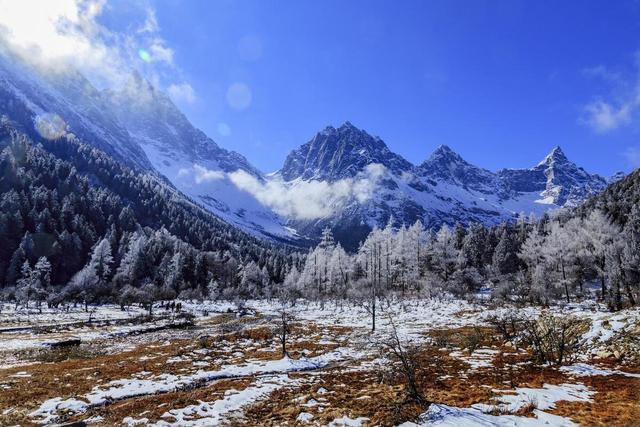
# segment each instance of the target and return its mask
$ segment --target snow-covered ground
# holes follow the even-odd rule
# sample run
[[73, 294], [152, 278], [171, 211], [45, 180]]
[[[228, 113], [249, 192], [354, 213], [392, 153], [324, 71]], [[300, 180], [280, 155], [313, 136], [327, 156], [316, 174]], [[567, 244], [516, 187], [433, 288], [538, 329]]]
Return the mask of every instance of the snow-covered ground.
[[[196, 315], [194, 328], [160, 333], [153, 328], [177, 321], [170, 317], [137, 324], [132, 319], [145, 313], [138, 307], [124, 313], [114, 306], [95, 307], [90, 314], [80, 309], [61, 312], [50, 310], [23, 312], [4, 306], [0, 319], [4, 325], [69, 325], [64, 327], [0, 332], [2, 351], [15, 357], [13, 363], [0, 369], [0, 389], [3, 393], [20, 392], [22, 386], [43, 387], [45, 375], [62, 375], [69, 384], [43, 393], [35, 405], [23, 407], [0, 397], [0, 424], [11, 421], [12, 414], [20, 414], [31, 422], [47, 424], [72, 419], [98, 424], [119, 422], [124, 425], [189, 426], [217, 425], [231, 419], [240, 419], [256, 405], [283, 405], [282, 400], [270, 402], [275, 393], [290, 393], [289, 421], [304, 425], [369, 425], [374, 414], [356, 410], [371, 404], [373, 390], [353, 389], [339, 402], [335, 397], [351, 386], [343, 380], [330, 386], [330, 375], [358, 376], [377, 372], [390, 362], [375, 343], [389, 335], [392, 318], [401, 340], [425, 343], [430, 340], [428, 331], [488, 326], [487, 318], [511, 309], [445, 299], [379, 303], [376, 333], [370, 333], [372, 317], [364, 306], [328, 302], [324, 305], [302, 301], [285, 308], [301, 328], [290, 336], [288, 343], [292, 356], [282, 358], [277, 340], [264, 338], [259, 330], [277, 327], [278, 314], [284, 307], [277, 301], [250, 301], [244, 304], [250, 316], [237, 317], [234, 305], [227, 302], [182, 302], [182, 310]], [[612, 314], [593, 304], [548, 308], [551, 313], [588, 319], [590, 325], [582, 337], [588, 349], [578, 362], [555, 371], [560, 379], [540, 385], [489, 386], [489, 398], [482, 397], [465, 407], [436, 401], [419, 417], [403, 425], [521, 426], [536, 425], [574, 425], [574, 420], [554, 413], [558, 401], [590, 405], [598, 396], [598, 389], [589, 379], [604, 376], [640, 382], [640, 374], [624, 366], [600, 365], [597, 358], [623, 335], [635, 333], [640, 325], [640, 311], [636, 309]], [[94, 363], [89, 359], [68, 364], [70, 371], [57, 373], [55, 366], [20, 357], [23, 351], [44, 348], [43, 343], [76, 336], [89, 350], [99, 343], [102, 351]], [[480, 347], [470, 351], [460, 348], [443, 348], [439, 350], [446, 360], [457, 361], [462, 370], [438, 377], [451, 387], [462, 387], [456, 382], [461, 378], [482, 378], [495, 369], [495, 360], [504, 351], [497, 347]], [[171, 398], [149, 410], [115, 415], [109, 412], [113, 402], [141, 399], [147, 397], [179, 394], [189, 390], [200, 390], [196, 398], [174, 405]], [[537, 308], [524, 308], [519, 312], [535, 318], [542, 311]], [[231, 381], [217, 394], [205, 393], [208, 387], [221, 387], [221, 381]], [[113, 372], [101, 375], [105, 363], [112, 365]], [[86, 382], [70, 380], [78, 374], [87, 376]], [[513, 349], [510, 354], [520, 358], [524, 352]], [[527, 414], [519, 414], [528, 405], [533, 407]], [[113, 320], [116, 324], [102, 324], [96, 321]], [[153, 311], [159, 315], [167, 314], [158, 307]], [[78, 324], [90, 319], [94, 321], [92, 325]], [[232, 331], [248, 331], [235, 337]], [[518, 361], [514, 369], [527, 365]], [[141, 335], [127, 336], [135, 330]], [[367, 386], [376, 387], [373, 379]]]

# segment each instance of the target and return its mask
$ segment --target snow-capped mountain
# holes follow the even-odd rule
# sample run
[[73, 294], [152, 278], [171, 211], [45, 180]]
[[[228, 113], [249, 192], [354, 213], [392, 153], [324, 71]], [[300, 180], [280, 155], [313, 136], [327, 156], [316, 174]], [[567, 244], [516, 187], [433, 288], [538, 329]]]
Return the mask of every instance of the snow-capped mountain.
[[347, 122], [338, 128], [328, 127], [288, 156], [283, 168], [277, 174], [294, 187], [305, 181], [320, 181], [337, 182], [348, 177], [356, 177], [372, 164], [383, 165], [383, 174], [377, 177], [372, 197], [362, 201], [354, 197], [333, 207], [332, 214], [314, 220], [290, 218], [290, 224], [304, 234], [315, 235], [325, 226], [331, 226], [339, 237], [351, 236], [346, 245], [353, 247], [364, 232], [373, 227], [382, 227], [392, 218], [397, 223], [411, 223], [419, 219], [429, 227], [438, 227], [442, 224], [481, 222], [487, 224], [496, 224], [502, 221], [515, 219], [519, 213], [540, 215], [548, 210], [575, 205], [605, 188], [608, 181], [598, 175], [591, 175], [570, 161], [558, 146], [537, 165], [528, 169], [503, 169], [495, 173], [472, 165], [447, 146], [439, 146], [423, 164], [415, 166], [390, 150], [381, 139], [370, 135]]
[[144, 151], [152, 166], [167, 178], [180, 190], [225, 220], [255, 234], [287, 239], [297, 238], [293, 231], [284, 225], [284, 220], [249, 193], [240, 190], [228, 178], [228, 173], [243, 171], [263, 183], [265, 179], [261, 172], [251, 165], [244, 156], [220, 147], [202, 131], [194, 127], [184, 115], [165, 94], [155, 88], [138, 74], [134, 72], [121, 90], [104, 92], [111, 109], [128, 131], [131, 137]]
[[79, 73], [71, 69], [43, 70], [29, 64], [0, 48], [0, 114], [36, 140], [44, 137], [54, 139], [66, 133], [73, 133], [82, 141], [98, 148], [138, 171], [165, 179], [189, 197], [226, 221], [258, 236], [280, 239], [297, 239], [294, 231], [284, 225], [284, 220], [269, 208], [264, 206], [250, 194], [237, 188], [228, 178], [227, 173], [241, 170], [263, 181], [263, 175], [240, 154], [222, 149], [201, 131], [194, 127], [169, 98], [134, 72], [125, 87], [117, 91], [100, 91]]
[[606, 187], [608, 180], [598, 175], [593, 175], [569, 161], [560, 147], [556, 146], [539, 164], [532, 168], [524, 170], [512, 169], [501, 169], [497, 174], [501, 183], [501, 193], [504, 198], [516, 197], [520, 194], [530, 192], [539, 193], [541, 199], [537, 200], [538, 203], [560, 206], [575, 206], [588, 197], [594, 195]]
[[146, 169], [151, 167], [142, 149], [130, 137], [127, 131], [117, 120], [108, 107], [100, 91], [93, 87], [87, 79], [79, 73], [69, 69], [52, 69], [38, 71], [10, 53], [2, 50], [0, 45], [0, 113], [20, 125], [27, 134], [39, 138], [45, 133], [53, 134], [70, 132], [130, 166]]
[[604, 188], [608, 181], [571, 163], [558, 147], [531, 169], [504, 169], [494, 172], [471, 165], [447, 146], [441, 146], [424, 162], [417, 166], [390, 150], [382, 139], [371, 135], [348, 122], [337, 128], [329, 126], [288, 155], [281, 170], [271, 175], [264, 175], [240, 154], [223, 149], [190, 122], [168, 97], [134, 72], [126, 85], [118, 90], [99, 91], [79, 73], [70, 70], [43, 73], [6, 53], [0, 51], [0, 106], [2, 115], [35, 138], [56, 137], [58, 133], [72, 133], [139, 171], [164, 180], [224, 220], [258, 236], [289, 240], [317, 237], [325, 226], [331, 226], [338, 239], [352, 249], [371, 228], [384, 226], [392, 217], [397, 223], [412, 223], [419, 219], [429, 228], [446, 224], [479, 222], [493, 224], [512, 219], [520, 212], [541, 214], [551, 209], [575, 205]]
[[394, 173], [399, 174], [406, 170], [412, 169], [412, 164], [400, 156], [390, 151], [384, 142], [378, 137], [374, 137], [365, 132], [361, 131], [347, 121], [337, 129], [331, 126], [316, 134], [313, 139], [288, 155], [280, 172], [283, 178], [288, 181], [298, 178], [309, 180], [332, 181], [352, 177], [363, 170], [368, 164], [381, 164]]

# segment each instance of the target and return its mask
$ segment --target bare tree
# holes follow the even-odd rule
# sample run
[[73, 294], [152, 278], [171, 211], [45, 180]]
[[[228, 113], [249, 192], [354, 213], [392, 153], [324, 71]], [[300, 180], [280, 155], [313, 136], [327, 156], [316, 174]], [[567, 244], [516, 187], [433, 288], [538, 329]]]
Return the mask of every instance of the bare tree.
[[417, 371], [419, 364], [419, 354], [420, 346], [409, 342], [403, 343], [399, 336], [394, 320], [390, 313], [387, 313], [389, 324], [391, 329], [387, 338], [380, 342], [385, 353], [392, 358], [393, 365], [393, 369], [397, 369], [404, 379], [407, 398], [416, 403], [425, 409], [429, 407], [431, 403], [424, 396], [420, 390], [417, 383]]
[[281, 346], [282, 352], [282, 357], [288, 357], [288, 353], [286, 349], [287, 339], [291, 332], [291, 324], [294, 318], [291, 314], [286, 311], [284, 307], [279, 311], [278, 321], [278, 325], [276, 329], [276, 333]]

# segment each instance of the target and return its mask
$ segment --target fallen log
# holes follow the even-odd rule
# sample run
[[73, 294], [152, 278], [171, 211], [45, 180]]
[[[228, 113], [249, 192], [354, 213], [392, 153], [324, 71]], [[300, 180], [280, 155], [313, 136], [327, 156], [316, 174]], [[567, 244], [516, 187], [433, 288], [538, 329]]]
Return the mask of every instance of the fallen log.
[[69, 347], [78, 346], [81, 344], [81, 340], [78, 338], [72, 338], [66, 340], [49, 342], [45, 343], [45, 345], [51, 348], [65, 348]]

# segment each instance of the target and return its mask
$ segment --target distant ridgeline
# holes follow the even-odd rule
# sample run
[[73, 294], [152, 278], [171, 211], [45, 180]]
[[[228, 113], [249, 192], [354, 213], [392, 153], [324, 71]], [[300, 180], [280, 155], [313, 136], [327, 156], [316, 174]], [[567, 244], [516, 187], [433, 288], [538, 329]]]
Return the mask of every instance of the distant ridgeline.
[[221, 298], [242, 300], [275, 296], [292, 300], [301, 297], [318, 300], [349, 299], [363, 303], [390, 295], [429, 295], [445, 293], [463, 296], [477, 293], [488, 287], [494, 298], [545, 304], [554, 299], [570, 301], [593, 296], [592, 283], [599, 285], [596, 296], [606, 301], [613, 310], [638, 303], [640, 292], [640, 171], [634, 172], [580, 206], [534, 221], [525, 219], [496, 225], [444, 226], [437, 230], [426, 229], [419, 221], [410, 226], [392, 224], [369, 233], [353, 254], [344, 250], [326, 227], [319, 245], [306, 255], [286, 246], [264, 242], [224, 222], [198, 206], [156, 174], [132, 169], [96, 148], [83, 144], [71, 135], [34, 142], [4, 119], [0, 125], [0, 288], [4, 300], [58, 304], [64, 301], [88, 303], [116, 302], [123, 305], [175, 298]]
[[301, 256], [286, 246], [277, 246], [257, 239], [224, 222], [202, 209], [155, 175], [133, 170], [97, 149], [82, 143], [71, 135], [52, 140], [41, 139], [37, 144], [15, 129], [6, 119], [0, 125], [0, 284], [4, 298], [56, 302], [63, 300], [90, 302], [118, 301], [122, 303], [145, 302], [162, 299], [197, 297], [271, 295], [273, 283], [281, 282], [292, 265], [300, 262]]

